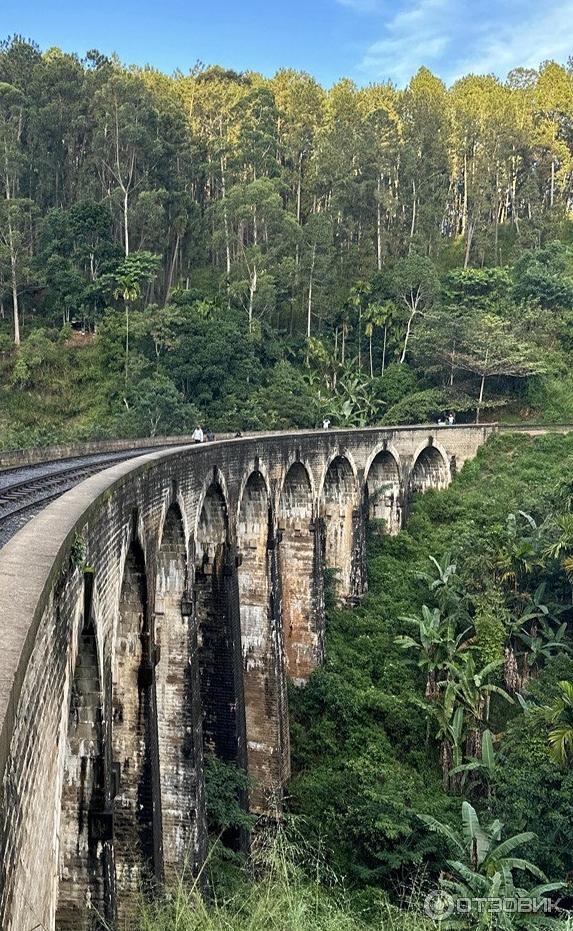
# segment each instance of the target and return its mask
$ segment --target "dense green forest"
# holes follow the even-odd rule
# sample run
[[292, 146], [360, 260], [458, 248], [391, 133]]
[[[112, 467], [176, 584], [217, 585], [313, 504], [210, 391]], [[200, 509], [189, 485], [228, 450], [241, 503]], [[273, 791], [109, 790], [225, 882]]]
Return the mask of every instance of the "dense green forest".
[[15, 37], [0, 45], [0, 444], [10, 446], [58, 439], [184, 431], [199, 420], [214, 429], [312, 426], [327, 414], [334, 424], [421, 421], [454, 410], [459, 419], [533, 417], [556, 421], [573, 418], [573, 386], [569, 373], [573, 334], [573, 228], [570, 217], [573, 161], [573, 70], [548, 61], [537, 70], [515, 69], [503, 83], [492, 76], [468, 75], [449, 88], [423, 67], [403, 90], [386, 83], [360, 88], [345, 78], [327, 90], [306, 73], [283, 70], [271, 78], [198, 64], [188, 73], [168, 76], [148, 68], [128, 67], [93, 50], [83, 58]]

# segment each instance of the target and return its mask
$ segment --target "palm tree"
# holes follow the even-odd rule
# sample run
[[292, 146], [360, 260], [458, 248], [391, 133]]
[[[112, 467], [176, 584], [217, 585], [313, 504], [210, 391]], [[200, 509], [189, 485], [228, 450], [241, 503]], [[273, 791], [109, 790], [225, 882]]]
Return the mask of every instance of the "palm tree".
[[[454, 858], [447, 860], [450, 872], [441, 877], [441, 886], [454, 898], [467, 900], [472, 911], [466, 913], [467, 918], [473, 919], [472, 928], [511, 931], [515, 928], [515, 910], [498, 909], [500, 900], [515, 904], [515, 900], [526, 898], [537, 900], [565, 887], [564, 883], [547, 881], [547, 876], [534, 864], [513, 853], [536, 838], [533, 832], [524, 832], [502, 841], [503, 824], [497, 819], [487, 827], [482, 826], [475, 810], [466, 800], [462, 804], [462, 832], [458, 833], [429, 815], [418, 816], [429, 829], [444, 838], [452, 851]], [[542, 883], [532, 889], [525, 889], [515, 884], [514, 872], [528, 873]], [[527, 916], [518, 914], [522, 927], [527, 927]], [[483, 907], [484, 899], [487, 907]]]
[[553, 725], [549, 733], [550, 756], [560, 767], [573, 762], [573, 683], [565, 680], [558, 682], [559, 695], [547, 710], [549, 722]]
[[373, 302], [368, 305], [364, 315], [366, 320], [365, 333], [369, 340], [369, 348], [370, 378], [374, 377], [373, 361], [372, 340], [373, 334], [376, 327], [383, 327], [383, 344], [382, 355], [381, 374], [384, 375], [386, 364], [386, 352], [388, 328], [394, 320], [396, 312], [394, 306], [390, 300], [383, 303]]
[[350, 290], [348, 298], [348, 305], [358, 312], [358, 371], [361, 372], [361, 354], [362, 332], [362, 322], [364, 303], [371, 291], [371, 287], [369, 283], [365, 281], [358, 281]]
[[550, 525], [550, 531], [554, 538], [552, 542], [545, 547], [544, 554], [550, 558], [558, 559], [569, 581], [573, 582], [573, 532], [573, 513], [566, 512], [553, 518]]
[[129, 369], [129, 309], [130, 303], [138, 299], [141, 293], [140, 284], [129, 275], [125, 275], [118, 279], [119, 282], [114, 291], [114, 298], [124, 300], [125, 310], [125, 383], [127, 386]]
[[444, 792], [457, 792], [461, 786], [461, 782], [456, 771], [462, 763], [464, 758], [463, 747], [465, 728], [465, 713], [463, 708], [455, 705], [455, 697], [452, 691], [446, 687], [443, 702], [434, 704], [433, 711], [438, 727], [436, 738], [439, 743], [439, 754], [442, 771], [442, 781]]
[[383, 348], [382, 357], [381, 374], [384, 375], [386, 364], [386, 355], [388, 331], [396, 321], [398, 315], [396, 307], [392, 301], [387, 301], [382, 305], [383, 311], [379, 317], [379, 326], [383, 326]]
[[125, 337], [125, 382], [127, 385], [129, 372], [129, 311], [130, 305], [141, 297], [143, 283], [150, 283], [155, 276], [160, 261], [159, 256], [143, 250], [127, 255], [114, 273], [102, 277], [102, 283], [108, 283], [115, 299], [122, 299], [125, 306], [125, 318], [126, 322]]

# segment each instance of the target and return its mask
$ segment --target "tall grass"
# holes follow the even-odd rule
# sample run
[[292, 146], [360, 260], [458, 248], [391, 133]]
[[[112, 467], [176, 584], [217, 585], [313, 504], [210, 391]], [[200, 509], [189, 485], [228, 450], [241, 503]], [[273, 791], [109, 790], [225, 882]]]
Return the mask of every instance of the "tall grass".
[[303, 845], [296, 845], [281, 831], [261, 838], [248, 865], [243, 868], [242, 876], [221, 883], [220, 869], [215, 868], [210, 895], [205, 896], [200, 890], [201, 879], [190, 886], [183, 881], [161, 901], [142, 908], [141, 931], [371, 931], [428, 931], [435, 926], [425, 918], [412, 898], [406, 910], [401, 910], [389, 903], [383, 893], [369, 899], [353, 898], [329, 871], [325, 870], [318, 855], [311, 860]]

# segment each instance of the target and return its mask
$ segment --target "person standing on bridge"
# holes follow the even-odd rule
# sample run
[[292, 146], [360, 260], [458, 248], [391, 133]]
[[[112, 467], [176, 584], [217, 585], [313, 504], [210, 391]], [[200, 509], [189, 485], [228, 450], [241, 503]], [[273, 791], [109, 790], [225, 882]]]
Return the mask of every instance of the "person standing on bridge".
[[199, 424], [192, 433], [192, 439], [194, 443], [204, 443], [204, 433], [202, 428]]

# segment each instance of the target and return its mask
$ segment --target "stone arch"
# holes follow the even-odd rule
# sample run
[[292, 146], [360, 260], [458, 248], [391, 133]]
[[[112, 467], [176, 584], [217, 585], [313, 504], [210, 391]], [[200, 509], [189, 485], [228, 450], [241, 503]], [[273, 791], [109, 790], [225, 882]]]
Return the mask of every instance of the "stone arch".
[[112, 711], [113, 718], [112, 735], [113, 758], [117, 773], [117, 789], [114, 808], [114, 848], [118, 926], [130, 929], [136, 926], [140, 891], [151, 884], [158, 870], [160, 836], [156, 823], [157, 801], [154, 796], [156, 777], [153, 763], [156, 749], [155, 708], [153, 688], [155, 658], [151, 637], [145, 560], [141, 545], [134, 538], [129, 546], [125, 560], [115, 641]]
[[216, 473], [203, 494], [198, 516], [195, 544], [195, 573], [194, 600], [198, 639], [198, 655], [202, 719], [203, 748], [226, 762], [234, 762], [244, 766], [244, 707], [242, 694], [240, 628], [236, 558], [230, 542], [230, 530], [227, 500]]
[[281, 490], [279, 506], [280, 566], [283, 623], [286, 663], [289, 675], [296, 684], [304, 683], [321, 660], [323, 653], [324, 619], [321, 563], [318, 527], [314, 519], [312, 484], [309, 472], [300, 461], [295, 461], [287, 471]]
[[402, 503], [400, 467], [397, 457], [386, 445], [385, 446], [374, 454], [367, 468], [364, 488], [365, 508], [369, 520], [376, 521], [382, 521], [385, 532], [392, 534], [398, 533], [402, 525]]
[[325, 471], [320, 502], [320, 511], [324, 526], [324, 563], [326, 568], [333, 570], [335, 595], [340, 602], [359, 595], [357, 565], [360, 561], [360, 547], [356, 545], [361, 537], [360, 528], [359, 494], [355, 468], [347, 456], [339, 454], [332, 458]]
[[68, 710], [68, 720], [61, 802], [59, 838], [59, 876], [55, 931], [87, 931], [93, 927], [94, 914], [109, 916], [110, 891], [106, 884], [107, 866], [112, 838], [112, 813], [106, 802], [102, 682], [96, 630], [92, 610], [93, 573], [84, 573], [83, 613], [80, 619], [77, 650]]
[[259, 468], [250, 473], [243, 486], [238, 510], [237, 541], [239, 556], [238, 578], [245, 705], [248, 773], [254, 781], [250, 794], [250, 807], [255, 812], [271, 812], [279, 801], [281, 787], [288, 775], [288, 717], [283, 670], [283, 652], [274, 525], [268, 484]]
[[450, 479], [450, 475], [446, 456], [443, 450], [435, 444], [430, 443], [422, 448], [414, 458], [409, 483], [411, 493], [420, 493], [430, 489], [441, 489], [447, 487]]
[[192, 618], [187, 545], [183, 514], [178, 502], [172, 502], [166, 510], [156, 563], [155, 614], [155, 641], [157, 650], [156, 685], [157, 719], [163, 844], [165, 877], [168, 884], [173, 883], [186, 870], [195, 870], [199, 864], [200, 838], [202, 834], [202, 794], [199, 788], [197, 775], [200, 762], [200, 706], [197, 659], [197, 638]]

